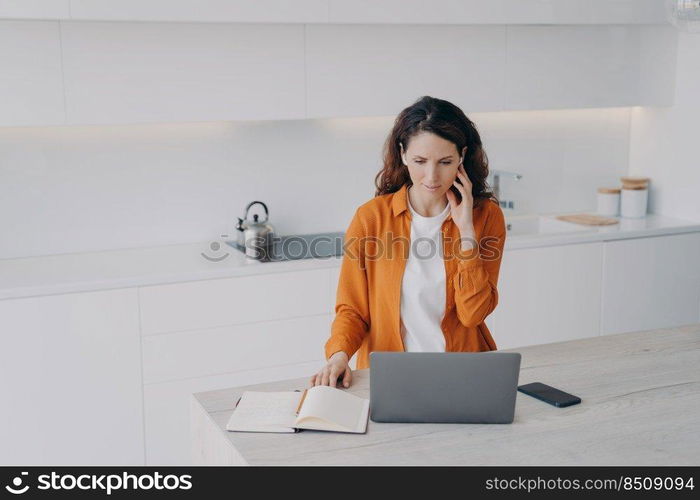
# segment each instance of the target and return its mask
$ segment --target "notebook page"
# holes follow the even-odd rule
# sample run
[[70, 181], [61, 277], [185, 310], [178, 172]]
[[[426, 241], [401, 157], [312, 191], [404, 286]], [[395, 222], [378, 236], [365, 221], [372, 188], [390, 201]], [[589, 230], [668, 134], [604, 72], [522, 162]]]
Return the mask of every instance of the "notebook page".
[[269, 392], [245, 391], [226, 426], [227, 430], [247, 430], [284, 427], [292, 428], [296, 417], [295, 412], [302, 394], [301, 392], [286, 391], [282, 392]]
[[307, 394], [299, 414], [297, 421], [301, 421], [305, 417], [317, 417], [339, 425], [350, 431], [355, 431], [362, 428], [364, 424], [360, 420], [366, 413], [367, 400], [354, 395], [342, 390], [328, 386], [320, 385], [308, 389]]

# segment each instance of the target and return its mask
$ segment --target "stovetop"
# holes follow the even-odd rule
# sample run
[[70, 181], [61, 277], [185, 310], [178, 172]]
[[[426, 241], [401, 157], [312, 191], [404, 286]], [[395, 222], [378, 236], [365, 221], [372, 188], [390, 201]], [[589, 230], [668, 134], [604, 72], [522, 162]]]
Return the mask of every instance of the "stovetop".
[[[320, 233], [278, 236], [273, 239], [273, 244], [263, 256], [259, 259], [254, 259], [263, 262], [270, 262], [305, 259], [312, 258], [326, 258], [343, 255], [344, 232], [329, 232], [327, 233]], [[227, 244], [235, 249], [245, 253], [245, 248], [234, 241], [226, 241]]]

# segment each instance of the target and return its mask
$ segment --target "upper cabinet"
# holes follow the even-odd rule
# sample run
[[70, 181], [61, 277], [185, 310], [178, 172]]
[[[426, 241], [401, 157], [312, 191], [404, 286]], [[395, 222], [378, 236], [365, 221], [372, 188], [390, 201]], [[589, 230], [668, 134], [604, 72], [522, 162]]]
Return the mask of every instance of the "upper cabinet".
[[59, 23], [49, 22], [1, 21], [0, 26], [0, 97], [0, 126], [47, 125], [65, 124], [64, 99], [62, 77]]
[[327, 0], [143, 0], [71, 0], [71, 18], [85, 20], [143, 21], [198, 22], [292, 23], [302, 23], [325, 22], [328, 16]]
[[506, 87], [503, 103], [504, 109], [513, 110], [650, 105], [663, 106], [673, 104], [675, 74], [676, 30], [668, 26], [626, 26], [598, 25], [594, 26], [509, 26], [507, 30], [505, 71]]
[[432, 0], [428, 2], [424, 0], [329, 0], [329, 23], [396, 24], [643, 24], [664, 22], [665, 14], [663, 1], [653, 0]]
[[347, 25], [329, 26], [311, 25], [306, 27], [306, 64], [307, 118], [351, 116], [393, 115], [422, 95], [432, 95], [455, 102], [467, 112], [540, 109], [577, 108], [672, 104], [675, 69], [676, 34], [672, 27], [607, 25], [583, 26], [459, 26], [415, 25], [411, 26]]
[[66, 123], [71, 124], [237, 120], [304, 119], [304, 27], [300, 25], [269, 25], [66, 22], [61, 23], [66, 104]]
[[54, 19], [70, 19], [71, 10], [70, 5], [70, 0], [2, 0], [0, 3], [0, 19], [37, 19], [41, 20]]
[[[265, 120], [394, 115], [424, 94], [451, 100], [468, 112], [592, 107], [669, 105], [673, 103], [677, 32], [651, 7], [659, 2], [631, 1], [476, 1], [438, 1], [428, 9], [418, 0], [347, 1], [343, 0], [188, 1], [78, 0], [69, 1], [0, 2], [0, 78], [0, 92], [13, 98], [0, 102], [0, 126], [61, 124], [78, 125], [234, 120]], [[19, 18], [55, 19], [22, 22]]]
[[422, 0], [157, 0], [3, 0], [0, 4], [0, 18], [81, 20], [191, 22], [362, 24], [649, 24], [665, 22], [664, 2], [657, 0], [432, 0], [428, 2]]
[[505, 51], [505, 26], [403, 26], [349, 25], [327, 26], [314, 25], [306, 27], [307, 116], [312, 118], [346, 116], [394, 115], [422, 95], [431, 95], [453, 101], [469, 111], [487, 111], [501, 109], [504, 95], [503, 64]]

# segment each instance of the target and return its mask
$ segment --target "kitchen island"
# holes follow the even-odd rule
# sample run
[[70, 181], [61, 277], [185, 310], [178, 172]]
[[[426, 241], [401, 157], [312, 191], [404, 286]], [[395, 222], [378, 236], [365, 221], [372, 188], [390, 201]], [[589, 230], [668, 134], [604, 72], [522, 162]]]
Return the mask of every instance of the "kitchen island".
[[[504, 350], [522, 354], [519, 384], [539, 381], [579, 396], [583, 403], [559, 409], [518, 392], [513, 424], [398, 424], [369, 422], [367, 434], [357, 435], [305, 430], [295, 434], [240, 433], [226, 431], [225, 427], [237, 400], [244, 390], [273, 391], [302, 389], [308, 386], [308, 377], [193, 394], [191, 400], [191, 430], [193, 462], [197, 464], [230, 465], [605, 465], [700, 465], [700, 436], [697, 432], [700, 398], [700, 323], [686, 326], [611, 335]], [[370, 370], [357, 370], [351, 388], [343, 389], [368, 399]]]
[[[191, 464], [190, 399], [193, 393], [300, 377], [318, 368], [334, 317], [341, 258], [313, 259], [260, 263], [223, 244], [217, 253], [207, 242], [0, 260], [0, 328], [12, 334], [13, 345], [0, 360], [8, 385], [8, 400], [20, 401], [34, 419], [17, 412], [0, 433], [0, 461], [29, 464], [120, 463], [159, 465]], [[700, 320], [700, 221], [684, 221], [651, 214], [638, 220], [623, 220], [614, 226], [584, 227], [541, 215], [507, 217], [508, 235], [498, 285], [499, 305], [485, 320], [500, 350], [630, 332], [683, 326]], [[36, 431], [46, 399], [35, 394], [52, 395], [58, 405], [68, 397], [73, 403], [53, 419], [65, 432], [38, 437]], [[63, 445], [71, 432], [87, 436], [74, 446]], [[204, 258], [229, 253], [222, 261]], [[40, 356], [41, 349], [54, 355]], [[114, 429], [106, 437], [104, 427]]]

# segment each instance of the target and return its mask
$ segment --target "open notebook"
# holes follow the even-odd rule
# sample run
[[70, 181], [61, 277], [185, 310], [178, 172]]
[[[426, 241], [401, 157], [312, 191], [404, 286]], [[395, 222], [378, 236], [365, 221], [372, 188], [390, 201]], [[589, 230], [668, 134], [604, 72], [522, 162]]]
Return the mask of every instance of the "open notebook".
[[270, 392], [244, 391], [226, 426], [227, 431], [264, 432], [296, 432], [301, 429], [356, 433], [366, 433], [369, 410], [369, 400], [359, 397], [337, 388], [320, 385], [302, 391]]

